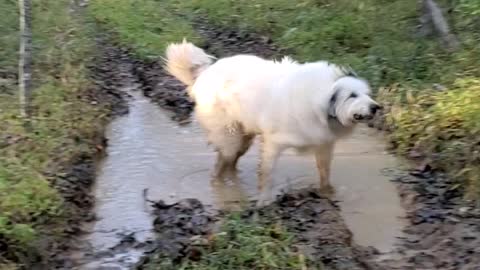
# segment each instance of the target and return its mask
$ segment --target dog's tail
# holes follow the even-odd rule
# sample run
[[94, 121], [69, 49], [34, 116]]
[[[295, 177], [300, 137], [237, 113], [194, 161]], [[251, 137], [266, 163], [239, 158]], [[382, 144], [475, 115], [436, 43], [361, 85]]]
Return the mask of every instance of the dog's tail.
[[173, 43], [168, 46], [166, 50], [165, 69], [172, 75], [185, 84], [190, 88], [198, 77], [206, 68], [212, 64], [214, 57], [209, 55], [199, 48], [184, 39], [182, 43]]

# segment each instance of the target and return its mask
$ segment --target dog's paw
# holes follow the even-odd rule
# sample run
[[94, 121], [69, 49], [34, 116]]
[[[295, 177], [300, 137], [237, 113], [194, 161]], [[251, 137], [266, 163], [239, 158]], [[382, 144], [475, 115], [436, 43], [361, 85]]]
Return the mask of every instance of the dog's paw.
[[271, 204], [272, 200], [269, 200], [259, 199], [256, 204], [256, 207], [259, 208], [266, 206], [270, 204]]
[[330, 185], [326, 185], [328, 186], [324, 186], [320, 187], [319, 192], [320, 194], [328, 197], [334, 195], [335, 191], [335, 189]]
[[266, 192], [265, 192], [261, 194], [260, 195], [257, 201], [256, 206], [257, 207], [263, 207], [268, 205], [272, 203], [272, 197], [270, 193]]

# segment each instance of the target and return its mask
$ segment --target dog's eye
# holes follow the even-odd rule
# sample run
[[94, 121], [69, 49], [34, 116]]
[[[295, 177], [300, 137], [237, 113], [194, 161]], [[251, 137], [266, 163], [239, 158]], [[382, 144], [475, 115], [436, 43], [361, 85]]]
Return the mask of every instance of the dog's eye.
[[348, 97], [351, 98], [356, 98], [358, 95], [355, 93], [350, 93], [352, 94]]

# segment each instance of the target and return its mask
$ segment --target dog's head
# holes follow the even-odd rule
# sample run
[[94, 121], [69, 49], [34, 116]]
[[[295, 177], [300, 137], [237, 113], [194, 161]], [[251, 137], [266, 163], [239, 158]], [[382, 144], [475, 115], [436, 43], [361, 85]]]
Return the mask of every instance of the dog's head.
[[328, 112], [330, 117], [336, 118], [344, 126], [351, 126], [359, 122], [367, 121], [372, 119], [381, 106], [370, 97], [370, 88], [367, 82], [357, 77], [352, 73], [337, 79], [333, 86], [333, 93], [330, 100]]

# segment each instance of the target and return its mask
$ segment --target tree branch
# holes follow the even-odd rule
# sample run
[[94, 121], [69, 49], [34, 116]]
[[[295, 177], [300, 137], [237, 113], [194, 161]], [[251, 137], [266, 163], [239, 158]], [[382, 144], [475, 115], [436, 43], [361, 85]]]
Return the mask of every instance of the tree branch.
[[20, 37], [19, 60], [19, 91], [20, 113], [23, 118], [29, 121], [31, 116], [30, 104], [31, 98], [31, 66], [32, 50], [31, 45], [32, 41], [31, 22], [32, 8], [30, 0], [18, 0], [19, 11]]

